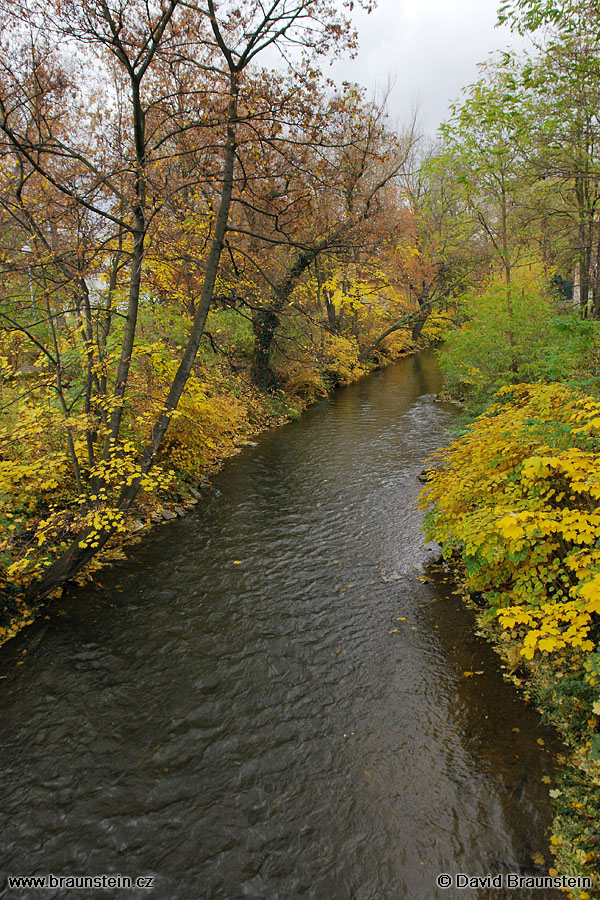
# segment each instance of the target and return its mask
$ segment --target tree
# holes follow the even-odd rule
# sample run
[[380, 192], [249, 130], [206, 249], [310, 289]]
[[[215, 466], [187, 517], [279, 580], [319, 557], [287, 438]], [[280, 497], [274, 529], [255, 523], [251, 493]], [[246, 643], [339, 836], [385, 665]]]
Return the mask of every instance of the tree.
[[[282, 316], [291, 308], [294, 292], [310, 268], [325, 257], [339, 265], [361, 269], [360, 259], [381, 248], [386, 238], [395, 229], [394, 212], [398, 211], [397, 179], [407, 163], [415, 138], [413, 131], [398, 137], [387, 127], [384, 103], [367, 102], [356, 86], [347, 85], [344, 90], [316, 105], [304, 121], [302, 134], [296, 133], [289, 143], [285, 178], [268, 186], [259, 206], [240, 200], [242, 222], [232, 229], [253, 239], [248, 249], [268, 288], [268, 300], [254, 307], [253, 322], [256, 339], [254, 373], [257, 384], [265, 390], [276, 383], [270, 365], [272, 347]], [[268, 272], [255, 261], [265, 246], [279, 246], [275, 270]], [[338, 331], [331, 299], [323, 289], [330, 331]], [[306, 137], [320, 133], [319, 141]]]
[[523, 84], [530, 97], [530, 112], [537, 139], [531, 161], [537, 176], [545, 180], [546, 188], [541, 195], [555, 221], [561, 224], [575, 270], [576, 297], [584, 315], [590, 313], [600, 317], [600, 269], [599, 260], [600, 226], [598, 211], [600, 196], [599, 142], [600, 76], [600, 9], [590, 0], [575, 0], [561, 5], [547, 0], [522, 0], [518, 3], [504, 4], [500, 12], [500, 18], [522, 33], [531, 33], [537, 46], [537, 55], [523, 67]]
[[[133, 0], [57, 4], [34, 0], [25, 7], [3, 0], [8, 24], [19, 23], [5, 41], [0, 99], [0, 127], [4, 136], [4, 154], [14, 159], [30, 186], [32, 173], [54, 195], [90, 223], [95, 242], [91, 253], [82, 252], [85, 241], [70, 241], [78, 265], [60, 269], [67, 280], [89, 295], [88, 278], [92, 265], [111, 272], [106, 300], [97, 319], [82, 317], [90, 383], [97, 394], [93, 403], [90, 389], [88, 416], [94, 404], [106, 426], [101, 431], [96, 420], [86, 424], [89, 452], [96, 456], [83, 475], [84, 498], [75, 536], [63, 554], [49, 566], [31, 592], [43, 597], [79, 570], [124, 523], [124, 517], [149, 475], [191, 372], [214, 293], [236, 184], [243, 180], [238, 152], [238, 135], [251, 127], [253, 112], [246, 99], [246, 87], [256, 75], [255, 58], [270, 46], [293, 55], [299, 83], [310, 77], [313, 56], [352, 47], [355, 40], [348, 21], [324, 0], [275, 0], [267, 11], [258, 0], [235, 3], [182, 4], [178, 0], [150, 5]], [[161, 222], [176, 199], [193, 197], [190, 213], [202, 215], [205, 234], [200, 290], [189, 332], [178, 366], [143, 447], [138, 451], [124, 440], [123, 423], [131, 398], [131, 380], [147, 264]], [[49, 269], [41, 250], [52, 246], [35, 222], [20, 220], [39, 243], [40, 268]], [[105, 348], [117, 320], [120, 345], [115, 373]], [[102, 92], [95, 77], [79, 83], [75, 76], [85, 70], [99, 74], [107, 87]], [[60, 111], [56, 99], [59, 89], [72, 100]], [[53, 249], [53, 265], [65, 255], [59, 246]], [[96, 454], [99, 434], [104, 439], [101, 455]]]
[[381, 333], [370, 347], [363, 351], [364, 356], [370, 354], [389, 336], [400, 330], [409, 330], [413, 342], [418, 341], [431, 314], [443, 315], [453, 304], [456, 298], [489, 268], [489, 257], [483, 244], [475, 240], [464, 210], [463, 189], [447, 166], [447, 156], [434, 145], [426, 151], [403, 180], [402, 228], [394, 245], [389, 267], [394, 283], [405, 289], [411, 307]]

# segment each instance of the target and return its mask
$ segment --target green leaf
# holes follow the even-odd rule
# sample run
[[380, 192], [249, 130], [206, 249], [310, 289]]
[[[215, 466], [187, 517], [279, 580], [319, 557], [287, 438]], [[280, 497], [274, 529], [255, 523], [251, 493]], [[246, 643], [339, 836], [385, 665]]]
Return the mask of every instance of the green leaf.
[[600, 760], [600, 735], [596, 733], [591, 739], [591, 743], [590, 758], [593, 760]]

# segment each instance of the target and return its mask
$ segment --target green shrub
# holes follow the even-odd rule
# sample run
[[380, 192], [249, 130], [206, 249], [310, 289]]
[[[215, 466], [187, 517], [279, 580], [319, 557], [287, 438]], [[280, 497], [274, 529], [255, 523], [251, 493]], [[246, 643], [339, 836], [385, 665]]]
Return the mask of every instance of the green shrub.
[[580, 320], [575, 311], [559, 313], [553, 300], [544, 295], [538, 284], [516, 281], [508, 291], [505, 284], [494, 281], [482, 295], [468, 294], [461, 299], [465, 321], [463, 326], [450, 334], [440, 352], [440, 361], [450, 396], [467, 400], [475, 407], [483, 407], [501, 387], [508, 384], [563, 381], [572, 378], [590, 387], [597, 375], [598, 327], [596, 323]]

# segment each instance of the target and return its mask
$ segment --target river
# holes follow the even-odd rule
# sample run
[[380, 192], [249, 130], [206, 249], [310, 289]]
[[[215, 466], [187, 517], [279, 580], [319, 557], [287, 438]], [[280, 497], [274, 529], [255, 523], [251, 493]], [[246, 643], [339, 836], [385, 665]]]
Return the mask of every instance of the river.
[[[415, 502], [423, 457], [445, 442], [456, 411], [433, 398], [442, 381], [433, 353], [400, 361], [317, 404], [297, 421], [262, 435], [257, 444], [228, 461], [214, 483], [221, 495], [211, 494], [188, 516], [157, 529], [119, 565], [101, 575], [96, 586], [71, 592], [42, 626], [37, 623], [0, 650], [2, 871], [10, 874], [100, 875], [104, 873], [154, 877], [154, 890], [0, 892], [1, 897], [152, 897], [156, 900], [423, 900], [504, 896], [485, 889], [439, 891], [435, 881], [439, 873], [543, 872], [531, 858], [541, 852], [548, 864], [547, 833], [551, 818], [546, 777], [555, 768], [556, 740], [502, 676], [497, 656], [474, 632], [473, 619], [441, 575], [424, 581], [419, 569], [427, 559]], [[554, 893], [523, 890], [510, 897], [553, 897]]]

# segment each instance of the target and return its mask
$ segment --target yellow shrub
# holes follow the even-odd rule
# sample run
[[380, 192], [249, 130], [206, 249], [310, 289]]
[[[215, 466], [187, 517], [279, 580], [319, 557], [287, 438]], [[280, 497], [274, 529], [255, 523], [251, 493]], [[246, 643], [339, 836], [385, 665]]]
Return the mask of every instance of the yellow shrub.
[[330, 372], [335, 372], [339, 383], [349, 383], [356, 375], [355, 370], [359, 363], [359, 352], [357, 342], [345, 336], [326, 333], [324, 341], [322, 364], [326, 374]]
[[467, 590], [483, 592], [503, 627], [517, 630], [523, 635], [523, 654], [531, 659], [537, 650], [550, 652], [570, 646], [589, 652], [596, 647], [590, 633], [600, 613], [600, 407], [591, 397], [579, 397], [564, 386], [535, 384], [503, 389], [496, 405], [476, 420], [466, 435], [439, 454], [442, 466], [423, 492], [422, 503], [430, 508], [426, 518], [428, 535], [444, 544], [446, 555], [458, 550], [466, 563]]
[[189, 379], [177, 410], [171, 422], [160, 455], [177, 470], [192, 478], [197, 478], [203, 468], [211, 463], [234, 445], [234, 439], [241, 429], [245, 418], [245, 408], [241, 402], [230, 394], [218, 394], [212, 386], [209, 397], [208, 387], [192, 374]]

